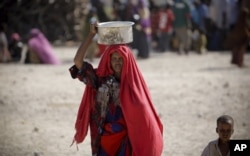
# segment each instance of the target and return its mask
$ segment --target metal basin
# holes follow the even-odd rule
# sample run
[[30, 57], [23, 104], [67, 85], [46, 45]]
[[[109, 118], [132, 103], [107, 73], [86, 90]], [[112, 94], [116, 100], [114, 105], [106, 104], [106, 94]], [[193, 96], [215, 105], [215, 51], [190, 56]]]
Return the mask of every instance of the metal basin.
[[125, 21], [114, 21], [110, 22], [105, 22], [99, 23], [97, 24], [98, 32], [98, 37], [97, 42], [100, 44], [108, 45], [117, 44], [124, 44], [129, 43], [133, 41], [133, 35], [132, 26], [134, 23], [135, 22]]

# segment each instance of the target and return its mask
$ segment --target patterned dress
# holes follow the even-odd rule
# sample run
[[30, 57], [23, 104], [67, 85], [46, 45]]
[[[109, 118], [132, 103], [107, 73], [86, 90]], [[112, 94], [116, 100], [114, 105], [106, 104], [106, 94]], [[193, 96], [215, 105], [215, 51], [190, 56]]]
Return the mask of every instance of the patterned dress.
[[132, 151], [130, 143], [127, 132], [127, 128], [120, 105], [119, 94], [119, 81], [115, 77], [111, 75], [106, 77], [97, 77], [96, 73], [92, 66], [88, 63], [84, 62], [82, 70], [78, 70], [75, 65], [70, 68], [71, 76], [74, 78], [78, 78], [79, 80], [92, 87], [96, 90], [95, 102], [94, 106], [91, 111], [90, 117], [91, 139], [92, 154], [96, 156], [132, 156]]
[[[75, 132], [73, 143], [79, 144], [83, 142], [88, 133], [90, 127], [92, 154], [96, 156], [101, 156], [105, 155], [112, 156], [161, 156], [163, 149], [163, 125], [154, 107], [149, 90], [143, 77], [137, 65], [133, 54], [130, 48], [124, 44], [120, 44], [118, 45], [109, 45], [106, 49], [101, 58], [98, 67], [94, 69], [90, 64], [84, 62], [82, 69], [79, 70], [74, 66], [69, 69], [71, 74], [72, 78], [77, 78], [85, 83], [85, 87], [75, 123]], [[111, 67], [111, 55], [115, 52], [119, 53], [123, 60], [122, 71], [119, 79], [116, 79], [113, 75], [114, 71]]]

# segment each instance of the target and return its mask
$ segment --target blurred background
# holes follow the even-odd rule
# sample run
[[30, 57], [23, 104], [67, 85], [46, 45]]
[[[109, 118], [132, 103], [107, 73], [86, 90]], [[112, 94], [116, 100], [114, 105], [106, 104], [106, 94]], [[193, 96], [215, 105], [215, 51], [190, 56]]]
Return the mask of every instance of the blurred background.
[[[79, 45], [83, 41], [88, 31], [88, 27], [90, 22], [123, 21], [134, 21], [133, 27], [134, 41], [131, 45], [136, 56], [137, 62], [148, 84], [155, 106], [164, 124], [164, 148], [163, 155], [184, 156], [198, 156], [202, 151], [209, 141], [217, 137], [215, 130], [216, 118], [223, 114], [228, 114], [233, 116], [235, 120], [235, 131], [233, 139], [250, 139], [250, 125], [249, 121], [250, 109], [250, 86], [249, 82], [250, 76], [249, 67], [239, 68], [230, 63], [242, 66], [244, 52], [246, 64], [250, 61], [249, 48], [249, 40], [247, 31], [250, 27], [249, 17], [250, 0], [0, 0], [0, 83], [0, 156], [44, 156], [90, 155], [90, 137], [80, 146], [78, 153], [74, 145], [70, 148], [74, 133], [74, 125], [84, 85], [71, 79], [68, 70], [73, 64], [74, 55]], [[88, 57], [96, 67], [105, 45], [97, 45], [95, 39], [89, 50], [95, 52]], [[237, 49], [239, 55], [235, 56], [229, 49]], [[55, 64], [60, 66], [49, 66], [43, 64]], [[50, 56], [44, 59], [43, 55]], [[240, 13], [247, 14], [242, 17]], [[146, 61], [140, 60], [150, 58]]]
[[[78, 41], [84, 38], [86, 20], [90, 12], [93, 11], [96, 13], [99, 22], [115, 20], [135, 20], [133, 15], [136, 14], [135, 8], [143, 7], [149, 10], [142, 13], [138, 13], [143, 18], [142, 16], [146, 16], [150, 19], [148, 23], [143, 25], [143, 27], [149, 27], [152, 29], [148, 32], [151, 36], [152, 46], [156, 48], [155, 43], [157, 43], [159, 39], [159, 30], [158, 32], [159, 18], [156, 17], [160, 9], [169, 7], [174, 10], [175, 4], [182, 2], [183, 1], [188, 4], [188, 10], [189, 22], [188, 20], [190, 30], [201, 28], [206, 32], [207, 42], [206, 46], [208, 50], [224, 50], [220, 43], [222, 43], [230, 30], [234, 27], [240, 6], [241, 0], [172, 0], [32, 0], [0, 0], [0, 22], [5, 25], [6, 29], [7, 38], [9, 38], [13, 32], [18, 32], [22, 36], [23, 40], [27, 40], [27, 35], [30, 29], [35, 27], [40, 29], [50, 41], [57, 44], [72, 41]], [[174, 36], [175, 26], [173, 26], [173, 32], [171, 36], [173, 40]]]

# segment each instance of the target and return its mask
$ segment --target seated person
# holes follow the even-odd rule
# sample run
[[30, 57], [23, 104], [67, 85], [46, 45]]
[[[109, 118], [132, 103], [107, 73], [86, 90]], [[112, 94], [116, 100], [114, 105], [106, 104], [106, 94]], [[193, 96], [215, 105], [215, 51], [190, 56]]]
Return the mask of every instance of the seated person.
[[11, 38], [8, 48], [10, 52], [12, 59], [12, 61], [17, 62], [21, 60], [22, 53], [23, 47], [23, 42], [22, 42], [20, 37], [18, 33], [13, 33], [11, 36]]
[[47, 64], [51, 64], [55, 65], [60, 64], [60, 61], [55, 54], [53, 50], [52, 46], [42, 32], [38, 29], [32, 29], [30, 32], [29, 36], [28, 45], [28, 51], [26, 56], [25, 63], [38, 63]]

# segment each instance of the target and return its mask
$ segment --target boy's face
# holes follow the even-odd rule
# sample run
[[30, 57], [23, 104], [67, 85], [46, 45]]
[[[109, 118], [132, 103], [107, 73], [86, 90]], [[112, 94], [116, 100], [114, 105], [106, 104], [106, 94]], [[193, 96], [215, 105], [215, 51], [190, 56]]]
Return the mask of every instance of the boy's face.
[[216, 129], [216, 131], [218, 134], [221, 141], [225, 143], [229, 141], [231, 137], [231, 134], [232, 136], [234, 129], [233, 131], [233, 126], [231, 124], [223, 123], [219, 123]]

